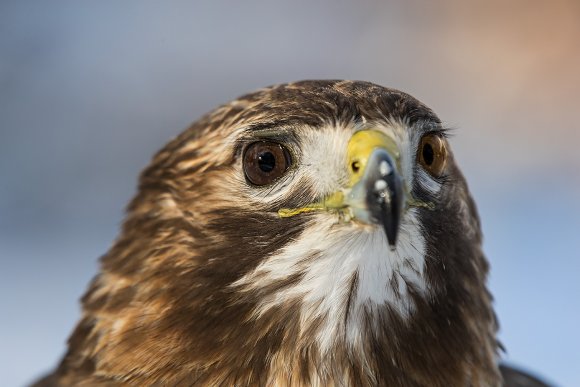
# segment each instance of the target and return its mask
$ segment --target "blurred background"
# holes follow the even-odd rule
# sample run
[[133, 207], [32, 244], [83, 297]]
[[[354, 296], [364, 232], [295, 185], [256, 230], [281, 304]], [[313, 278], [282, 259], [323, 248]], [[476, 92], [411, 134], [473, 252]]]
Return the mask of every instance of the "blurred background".
[[580, 386], [580, 252], [580, 138], [578, 98], [580, 91], [580, 2], [574, 1], [495, 0], [477, 3], [458, 0], [393, 2], [379, 1], [229, 1], [62, 1], [0, 0], [0, 384], [20, 387], [54, 366], [64, 352], [66, 339], [80, 314], [78, 300], [97, 269], [97, 258], [107, 250], [117, 233], [125, 205], [135, 192], [137, 176], [155, 151], [194, 120], [217, 105], [264, 85], [302, 79], [337, 78], [366, 80], [404, 90], [426, 103], [455, 131], [451, 144], [478, 203], [485, 234], [485, 250], [492, 266], [489, 285], [495, 297], [507, 362], [533, 371], [559, 386]]

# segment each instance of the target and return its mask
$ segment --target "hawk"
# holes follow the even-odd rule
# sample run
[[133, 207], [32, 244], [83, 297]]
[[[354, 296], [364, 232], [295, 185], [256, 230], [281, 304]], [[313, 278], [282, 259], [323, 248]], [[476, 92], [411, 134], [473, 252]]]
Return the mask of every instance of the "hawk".
[[473, 199], [451, 152], [445, 127], [430, 109], [406, 93], [365, 82], [343, 81], [304, 81], [270, 87], [244, 96], [207, 114], [164, 147], [140, 176], [138, 193], [129, 205], [119, 238], [101, 260], [101, 268], [82, 300], [82, 316], [69, 341], [67, 353], [55, 372], [41, 380], [38, 385], [73, 386], [93, 385], [330, 386], [493, 386], [501, 384], [498, 357], [497, 325], [486, 281], [489, 266], [482, 252], [480, 223]]

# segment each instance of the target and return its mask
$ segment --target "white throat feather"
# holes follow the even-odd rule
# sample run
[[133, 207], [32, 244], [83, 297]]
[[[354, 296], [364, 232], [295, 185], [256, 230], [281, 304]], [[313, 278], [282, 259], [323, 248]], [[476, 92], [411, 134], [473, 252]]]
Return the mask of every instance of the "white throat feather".
[[[365, 310], [376, 310], [388, 307], [401, 317], [408, 318], [416, 310], [411, 292], [425, 296], [428, 292], [428, 285], [424, 276], [425, 258], [425, 244], [415, 209], [409, 209], [402, 220], [399, 239], [395, 250], [389, 249], [384, 231], [380, 228], [341, 223], [331, 214], [316, 214], [299, 237], [279, 252], [267, 258], [254, 270], [232, 284], [246, 291], [254, 291], [271, 286], [293, 275], [300, 275], [300, 280], [286, 287], [280, 288], [263, 298], [254, 312], [256, 318], [271, 309], [297, 300], [301, 303], [300, 318], [301, 333], [305, 332], [318, 321], [323, 321], [316, 331], [316, 341], [322, 353], [329, 351], [335, 342], [344, 338], [346, 344], [356, 346], [360, 341]], [[351, 286], [354, 276], [358, 276], [356, 287]]]

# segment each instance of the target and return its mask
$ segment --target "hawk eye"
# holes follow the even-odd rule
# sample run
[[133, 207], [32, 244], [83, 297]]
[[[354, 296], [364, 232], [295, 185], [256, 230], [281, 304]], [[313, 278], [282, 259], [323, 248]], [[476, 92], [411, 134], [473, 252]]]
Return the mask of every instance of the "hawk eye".
[[418, 161], [428, 173], [435, 177], [439, 177], [442, 175], [446, 165], [447, 157], [447, 153], [446, 142], [444, 138], [437, 134], [429, 133], [422, 137], [418, 150], [417, 157]]
[[249, 182], [255, 185], [260, 186], [266, 185], [271, 183], [275, 180], [283, 175], [292, 163], [291, 157], [289, 151], [284, 147], [278, 143], [266, 141], [259, 141], [251, 144], [246, 148], [243, 157], [243, 167], [245, 175]]

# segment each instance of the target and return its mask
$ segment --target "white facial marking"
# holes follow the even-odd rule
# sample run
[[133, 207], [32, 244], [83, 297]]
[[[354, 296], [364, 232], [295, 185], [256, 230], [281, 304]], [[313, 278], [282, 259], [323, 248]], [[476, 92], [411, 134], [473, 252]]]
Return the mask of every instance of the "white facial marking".
[[417, 173], [416, 178], [422, 188], [431, 194], [435, 195], [440, 191], [441, 187], [441, 183], [440, 183], [433, 179], [433, 177], [423, 169], [419, 169]]
[[[355, 345], [359, 342], [365, 308], [376, 309], [389, 306], [403, 317], [408, 317], [413, 311], [415, 306], [409, 294], [410, 285], [420, 294], [427, 293], [427, 285], [423, 277], [425, 244], [414, 210], [409, 210], [403, 220], [395, 251], [389, 249], [385, 234], [381, 228], [354, 224], [340, 224], [335, 217], [329, 214], [319, 214], [310, 226], [289, 246], [261, 263], [255, 270], [242, 278], [233, 285], [249, 290], [262, 288], [276, 283], [296, 274], [301, 274], [302, 278], [296, 283], [264, 298], [256, 311], [258, 316], [270, 309], [296, 299], [302, 300], [301, 327], [304, 332], [321, 317], [323, 322], [317, 333], [317, 341], [322, 351], [330, 350], [335, 340], [345, 337], [349, 344]], [[348, 305], [350, 288], [354, 274], [359, 273], [356, 292]], [[345, 324], [347, 312], [349, 316]]]
[[[231, 285], [248, 291], [265, 289], [297, 274], [300, 279], [285, 287], [278, 288], [262, 298], [254, 313], [258, 317], [272, 308], [298, 300], [301, 306], [300, 318], [302, 333], [316, 326], [316, 340], [322, 353], [330, 351], [335, 341], [345, 339], [347, 344], [354, 346], [361, 344], [365, 316], [377, 315], [388, 308], [404, 318], [408, 318], [414, 311], [416, 306], [410, 292], [427, 297], [430, 289], [424, 276], [426, 248], [416, 208], [408, 208], [402, 216], [398, 240], [394, 250], [390, 249], [383, 228], [342, 220], [336, 214], [324, 212], [310, 214], [312, 220], [301, 235], [275, 254], [264, 259], [257, 268]], [[282, 199], [292, 190], [298, 189], [300, 184], [309, 183], [310, 189], [324, 197], [340, 190], [348, 184], [348, 172], [345, 163], [348, 142], [355, 130], [371, 128], [382, 130], [395, 141], [400, 152], [397, 166], [409, 193], [415, 180], [431, 193], [436, 194], [442, 186], [416, 164], [416, 153], [421, 134], [418, 130], [409, 130], [404, 122], [394, 122], [388, 126], [368, 122], [363, 126], [351, 129], [331, 126], [314, 130], [297, 130], [300, 141], [300, 153], [297, 168], [269, 189], [252, 195], [258, 202], [273, 202]], [[393, 169], [386, 161], [379, 165], [381, 175], [388, 175]], [[374, 184], [377, 191], [386, 188], [386, 181], [379, 180]], [[355, 291], [351, 289], [355, 276], [357, 280]]]
[[[296, 188], [299, 182], [308, 181], [315, 192], [330, 193], [336, 191], [337, 185], [344, 185], [348, 180], [348, 174], [344, 165], [347, 146], [350, 136], [348, 129], [341, 127], [328, 126], [319, 130], [308, 130], [295, 129], [301, 138], [300, 153], [294, 161], [300, 163], [300, 168], [290, 170], [274, 185], [264, 190], [257, 190], [248, 186], [247, 192], [256, 202], [267, 203], [284, 199], [292, 189]], [[240, 181], [239, 186], [245, 186], [242, 182], [244, 172], [240, 171], [237, 177]]]

